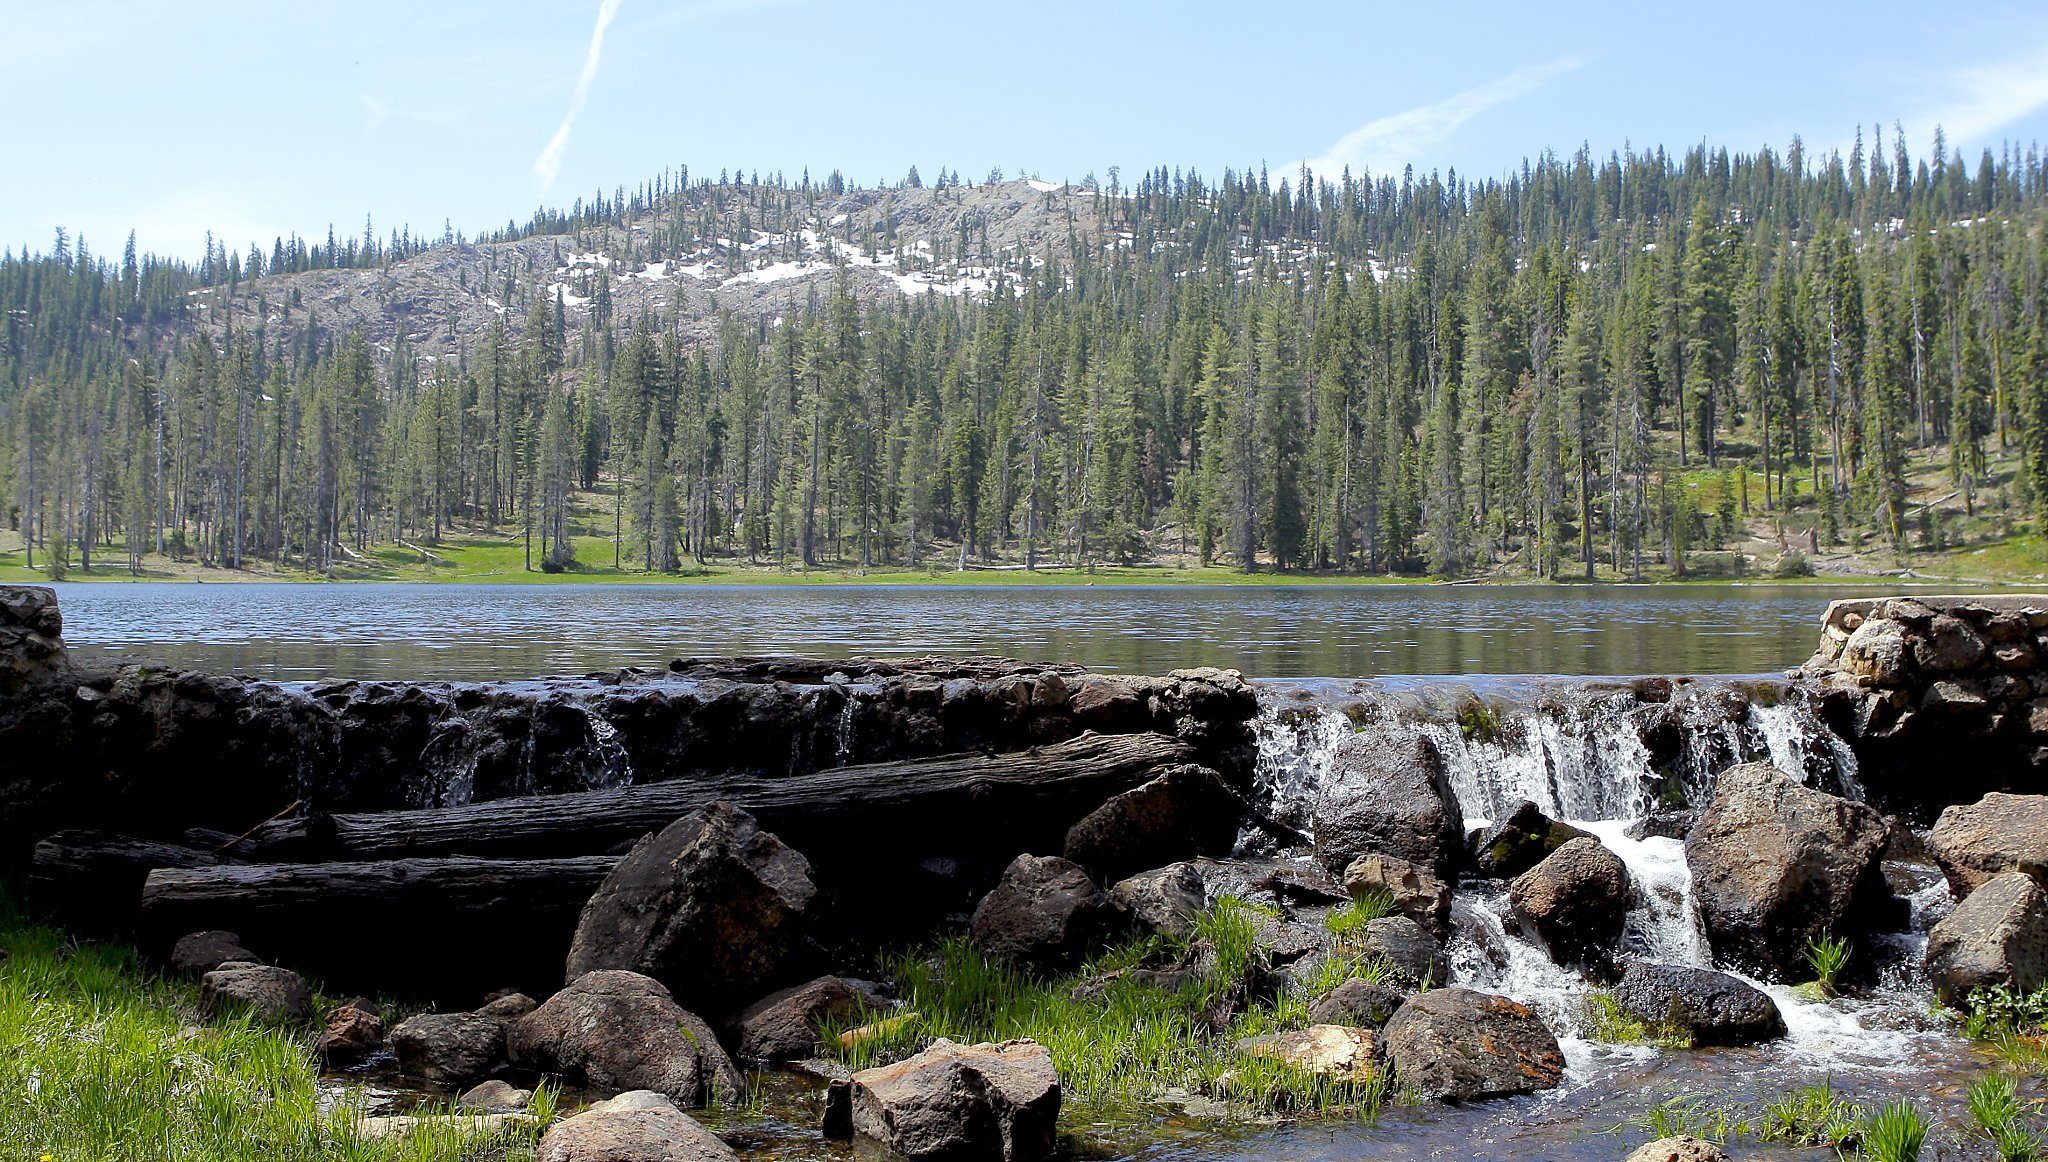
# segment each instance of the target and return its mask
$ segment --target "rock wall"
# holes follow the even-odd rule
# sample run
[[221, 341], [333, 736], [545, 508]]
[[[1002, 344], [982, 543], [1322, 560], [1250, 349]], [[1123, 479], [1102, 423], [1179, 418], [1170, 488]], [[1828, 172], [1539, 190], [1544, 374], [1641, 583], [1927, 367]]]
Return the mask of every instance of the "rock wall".
[[236, 836], [279, 812], [381, 811], [653, 782], [710, 773], [774, 778], [852, 764], [973, 750], [1004, 752], [1074, 737], [1086, 729], [1111, 734], [1158, 731], [1193, 745], [1203, 761], [1242, 785], [1251, 775], [1256, 700], [1235, 671], [1191, 670], [1160, 677], [1104, 676], [1075, 667], [998, 660], [828, 661], [776, 658], [678, 660], [665, 671], [629, 670], [577, 679], [497, 683], [397, 682], [278, 683], [139, 665], [101, 666], [66, 658], [56, 635], [60, 622], [52, 590], [0, 586], [0, 673], [17, 675], [0, 702], [0, 863], [17, 863], [36, 839], [62, 829], [85, 829], [176, 841], [194, 828]]
[[1812, 683], [1829, 724], [1855, 748], [1869, 799], [1925, 826], [1947, 804], [1973, 801], [1992, 791], [2039, 793], [2048, 790], [2048, 595], [1968, 595], [1877, 598], [1834, 601], [1824, 616], [1820, 648], [1797, 674]]

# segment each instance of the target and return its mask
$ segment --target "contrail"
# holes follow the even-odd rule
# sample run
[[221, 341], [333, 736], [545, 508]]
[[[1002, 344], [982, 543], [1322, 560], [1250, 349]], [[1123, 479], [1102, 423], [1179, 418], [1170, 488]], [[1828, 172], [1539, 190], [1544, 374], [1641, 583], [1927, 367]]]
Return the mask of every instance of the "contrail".
[[551, 186], [557, 175], [574, 123], [584, 106], [598, 69], [605, 34], [618, 9], [620, 0], [602, 0], [583, 66], [562, 122], [534, 163], [534, 173], [539, 179], [543, 191]]

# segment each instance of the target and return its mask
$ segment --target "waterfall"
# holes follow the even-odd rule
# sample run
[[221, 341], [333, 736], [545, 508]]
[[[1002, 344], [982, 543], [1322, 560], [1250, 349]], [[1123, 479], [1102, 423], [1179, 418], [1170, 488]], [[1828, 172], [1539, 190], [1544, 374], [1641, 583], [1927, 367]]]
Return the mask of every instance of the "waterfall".
[[629, 754], [621, 741], [619, 731], [598, 709], [580, 701], [577, 706], [585, 717], [591, 740], [591, 746], [601, 767], [601, 772], [592, 789], [606, 789], [631, 785], [635, 778]]

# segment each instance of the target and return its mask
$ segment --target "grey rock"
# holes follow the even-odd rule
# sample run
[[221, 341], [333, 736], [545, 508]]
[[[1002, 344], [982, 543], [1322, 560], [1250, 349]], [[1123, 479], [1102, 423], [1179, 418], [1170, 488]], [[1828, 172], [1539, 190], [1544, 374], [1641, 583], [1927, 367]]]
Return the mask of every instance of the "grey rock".
[[1448, 872], [1460, 845], [1459, 824], [1441, 789], [1443, 774], [1441, 758], [1427, 736], [1395, 726], [1384, 726], [1351, 736], [1337, 746], [1325, 787], [1310, 816], [1317, 857], [1334, 873], [1340, 873], [1360, 856], [1373, 853], [1391, 855], [1428, 868], [1440, 875]]
[[1974, 669], [1983, 661], [1988, 651], [1985, 640], [1969, 623], [1948, 614], [1939, 614], [1931, 619], [1926, 628], [1915, 636], [1912, 653], [1916, 664], [1921, 671], [1931, 674], [1954, 674]]
[[1955, 804], [1944, 809], [1925, 844], [1947, 877], [1956, 898], [1963, 899], [1993, 878], [2009, 871], [2021, 871], [2048, 887], [2048, 795], [2019, 795], [1993, 792], [1972, 804]]
[[263, 961], [244, 947], [237, 933], [214, 930], [187, 934], [176, 941], [169, 958], [169, 966], [174, 973], [204, 976], [228, 962], [259, 964]]
[[311, 998], [310, 988], [302, 977], [286, 969], [244, 962], [230, 961], [203, 976], [201, 984], [201, 1010], [207, 1016], [221, 1015], [236, 1010], [246, 1010], [260, 1020], [276, 1022], [297, 1021], [308, 1014]]
[[529, 1013], [539, 1005], [532, 997], [516, 991], [508, 991], [492, 996], [476, 1012], [510, 1022]]
[[506, 1081], [494, 1079], [484, 1082], [460, 1094], [457, 1101], [457, 1109], [490, 1112], [515, 1112], [524, 1110], [532, 1103], [533, 1090], [516, 1087]]
[[1142, 935], [1156, 934], [1177, 937], [1192, 933], [1207, 904], [1205, 883], [1195, 867], [1186, 861], [1130, 876], [1114, 885], [1109, 894], [1113, 903], [1127, 914], [1134, 929]]
[[461, 1086], [480, 1080], [504, 1066], [506, 1059], [506, 1027], [500, 1019], [479, 1013], [430, 1013], [413, 1016], [392, 1029], [388, 1040], [402, 1072], [442, 1085]]
[[1623, 1011], [1645, 1022], [1666, 1022], [1686, 1028], [1697, 1045], [1745, 1045], [1783, 1037], [1788, 1029], [1774, 1001], [1764, 992], [1731, 975], [1701, 968], [1634, 962], [1627, 966], [1614, 990], [1614, 999]]
[[624, 1093], [556, 1123], [542, 1136], [536, 1162], [737, 1162], [738, 1156], [719, 1138], [682, 1111], [662, 1093], [641, 1090]]
[[1716, 955], [1781, 979], [1803, 972], [1806, 941], [1826, 935], [1851, 936], [1870, 929], [1893, 899], [1880, 867], [1889, 832], [1882, 816], [1871, 807], [1803, 786], [1765, 763], [1732, 767], [1718, 777], [1713, 796], [1684, 844], [1704, 927]]
[[993, 1162], [1038, 1162], [1052, 1153], [1062, 1092], [1049, 1052], [1032, 1040], [1016, 1040], [993, 1044], [960, 1045], [944, 1039], [905, 1061], [856, 1073], [849, 1084], [851, 1130], [914, 1162], [987, 1159]]
[[1697, 818], [1697, 812], [1689, 810], [1648, 815], [1630, 824], [1623, 833], [1629, 838], [1640, 841], [1651, 838], [1686, 839]]
[[2013, 870], [1994, 877], [1976, 889], [1930, 931], [1925, 954], [1926, 970], [1938, 997], [1950, 1005], [1960, 1005], [1976, 987], [2003, 986], [2026, 993], [2048, 982], [2048, 893], [2032, 876]]
[[1506, 997], [1447, 987], [1417, 994], [1397, 1011], [1384, 1030], [1385, 1053], [1405, 1087], [1428, 1099], [1465, 1101], [1555, 1088], [1561, 1079], [1565, 1062], [1554, 1035], [1528, 1008]]
[[1855, 630], [1844, 645], [1837, 663], [1846, 673], [1869, 679], [1880, 686], [1898, 686], [1909, 680], [1912, 650], [1904, 627], [1900, 622], [1886, 618], [1871, 618]]
[[1248, 809], [1244, 801], [1209, 767], [1176, 764], [1145, 784], [1113, 797], [1071, 827], [1065, 837], [1063, 855], [1103, 883], [1119, 881], [1144, 870], [1201, 856], [1229, 855]]
[[1344, 886], [1354, 899], [1373, 893], [1384, 893], [1392, 899], [1395, 912], [1410, 918], [1439, 934], [1447, 931], [1452, 895], [1449, 884], [1426, 866], [1388, 855], [1373, 853], [1359, 856], [1344, 871]]
[[1513, 911], [1545, 942], [1558, 962], [1606, 966], [1620, 938], [1628, 908], [1631, 886], [1625, 864], [1595, 838], [1571, 839], [1513, 881], [1509, 894]]
[[1586, 832], [1552, 820], [1542, 813], [1533, 801], [1523, 800], [1509, 815], [1476, 836], [1471, 845], [1472, 867], [1481, 876], [1512, 879], [1531, 869], [1568, 841], [1587, 836]]
[[705, 1104], [715, 1096], [734, 1102], [744, 1091], [744, 1080], [703, 1020], [680, 1007], [660, 983], [644, 975], [620, 970], [602, 970], [586, 974], [507, 1028], [510, 1059], [517, 1065], [602, 1089], [657, 1091], [689, 1106]]
[[818, 957], [810, 936], [809, 912], [816, 895], [808, 860], [759, 827], [751, 815], [722, 801], [685, 816], [637, 845], [605, 879], [583, 910], [566, 965], [570, 980], [600, 969], [628, 970], [652, 977], [694, 1003], [720, 1009], [744, 1002], [762, 987], [799, 979]]
[[736, 1017], [737, 1055], [744, 1060], [761, 1063], [810, 1057], [818, 1051], [818, 1023], [825, 1019], [844, 1025], [856, 1023], [863, 1013], [879, 1007], [883, 1001], [844, 977], [822, 976], [811, 981], [770, 994], [746, 1008]]
[[1344, 982], [1310, 1004], [1309, 1019], [1316, 1024], [1331, 1024], [1378, 1028], [1383, 1027], [1405, 1001], [1406, 995], [1399, 989], [1360, 978], [1354, 978]]
[[1016, 857], [1006, 869], [998, 886], [982, 899], [973, 913], [969, 929], [976, 944], [992, 955], [1026, 965], [1050, 969], [1070, 967], [1115, 930], [1120, 918], [1114, 905], [1079, 866], [1061, 857], [1039, 857], [1026, 854]]
[[1391, 963], [1400, 979], [1416, 984], [1443, 985], [1448, 979], [1447, 957], [1440, 941], [1419, 923], [1405, 916], [1388, 916], [1370, 921], [1357, 941], [1356, 950], [1367, 958], [1382, 957]]

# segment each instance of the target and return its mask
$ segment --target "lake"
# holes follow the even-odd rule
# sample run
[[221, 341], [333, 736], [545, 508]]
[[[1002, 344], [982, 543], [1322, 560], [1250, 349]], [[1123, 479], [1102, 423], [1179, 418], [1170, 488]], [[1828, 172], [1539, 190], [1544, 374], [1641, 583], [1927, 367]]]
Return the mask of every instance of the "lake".
[[1104, 670], [1150, 674], [1198, 664], [1231, 667], [1255, 677], [1517, 674], [1758, 674], [1798, 665], [1811, 653], [1828, 599], [1897, 589], [1871, 586], [1317, 586], [675, 586], [73, 583], [59, 585], [67, 641], [78, 651], [288, 680], [327, 678], [506, 679], [665, 664], [674, 657], [779, 653], [818, 656], [1002, 655], [1027, 660], [1073, 661]]

